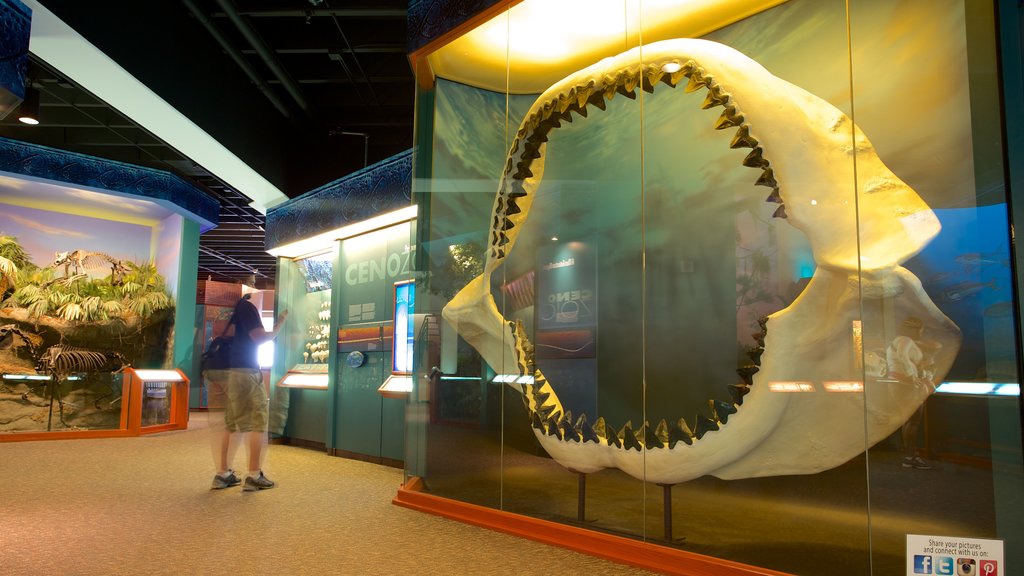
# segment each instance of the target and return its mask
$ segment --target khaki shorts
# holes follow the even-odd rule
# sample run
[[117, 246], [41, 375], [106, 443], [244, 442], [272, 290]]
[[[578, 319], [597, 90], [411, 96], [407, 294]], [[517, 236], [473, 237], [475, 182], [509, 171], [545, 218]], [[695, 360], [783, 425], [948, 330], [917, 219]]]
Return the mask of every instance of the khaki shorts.
[[227, 387], [227, 382], [229, 375], [229, 370], [223, 369], [203, 371], [203, 376], [207, 391], [207, 408], [211, 410], [225, 410]]
[[[225, 370], [210, 370], [204, 373], [207, 377], [208, 393], [208, 405], [212, 408], [223, 406], [224, 412], [224, 425], [228, 432], [264, 432], [268, 431], [269, 413], [269, 397], [263, 384], [262, 371], [255, 369], [238, 368]], [[219, 401], [221, 405], [215, 406], [214, 401]]]

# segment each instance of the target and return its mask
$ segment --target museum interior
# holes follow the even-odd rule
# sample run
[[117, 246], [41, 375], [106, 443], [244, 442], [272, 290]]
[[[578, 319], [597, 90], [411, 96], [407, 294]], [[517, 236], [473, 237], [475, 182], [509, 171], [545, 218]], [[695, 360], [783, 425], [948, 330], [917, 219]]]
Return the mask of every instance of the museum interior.
[[259, 350], [274, 443], [402, 471], [388, 503], [655, 572], [697, 575], [820, 574], [832, 576], [915, 574], [1004, 576], [1024, 567], [1024, 460], [1020, 387], [1024, 258], [1014, 248], [1014, 222], [1024, 220], [1024, 7], [1012, 0], [386, 0], [367, 3], [314, 0], [174, 0], [169, 2], [0, 0], [4, 24], [0, 87], [0, 448], [186, 433], [212, 409], [202, 359], [244, 296], [258, 307], [268, 331], [281, 311], [290, 313], [276, 339]]

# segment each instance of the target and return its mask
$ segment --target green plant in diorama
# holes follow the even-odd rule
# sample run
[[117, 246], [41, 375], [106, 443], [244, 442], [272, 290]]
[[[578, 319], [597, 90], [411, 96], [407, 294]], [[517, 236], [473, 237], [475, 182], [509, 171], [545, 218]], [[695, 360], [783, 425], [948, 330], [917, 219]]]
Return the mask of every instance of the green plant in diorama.
[[85, 274], [56, 277], [53, 268], [36, 268], [24, 270], [18, 279], [19, 287], [3, 302], [2, 307], [27, 308], [30, 318], [49, 316], [71, 322], [89, 322], [124, 319], [134, 316], [145, 319], [158, 311], [173, 307], [173, 301], [166, 291], [164, 278], [157, 272], [154, 263], [138, 264], [128, 263], [126, 273], [116, 286], [112, 278], [92, 279]]
[[18, 286], [18, 276], [20, 271], [31, 265], [28, 255], [14, 236], [0, 235], [0, 297]]

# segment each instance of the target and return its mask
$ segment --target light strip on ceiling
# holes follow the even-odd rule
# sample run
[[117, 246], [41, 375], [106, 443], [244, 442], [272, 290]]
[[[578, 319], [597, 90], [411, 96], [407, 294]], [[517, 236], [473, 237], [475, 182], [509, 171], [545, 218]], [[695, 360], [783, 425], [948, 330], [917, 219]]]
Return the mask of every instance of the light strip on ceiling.
[[270, 249], [266, 252], [276, 257], [300, 258], [323, 253], [331, 248], [335, 241], [347, 239], [414, 219], [417, 214], [417, 205], [411, 205], [392, 212], [383, 214], [288, 244]]
[[144, 85], [57, 17], [37, 0], [22, 0], [33, 11], [29, 51], [49, 64], [79, 85], [129, 118], [251, 199], [253, 208], [264, 214], [268, 208], [287, 200], [286, 196], [276, 187], [203, 130]]
[[639, 44], [641, 27], [644, 43], [681, 37], [696, 38], [782, 3], [787, 0], [558, 0], [524, 0], [429, 54], [428, 58], [432, 71], [440, 77], [499, 92], [538, 93], [571, 72], [581, 69], [605, 57], [620, 53]]

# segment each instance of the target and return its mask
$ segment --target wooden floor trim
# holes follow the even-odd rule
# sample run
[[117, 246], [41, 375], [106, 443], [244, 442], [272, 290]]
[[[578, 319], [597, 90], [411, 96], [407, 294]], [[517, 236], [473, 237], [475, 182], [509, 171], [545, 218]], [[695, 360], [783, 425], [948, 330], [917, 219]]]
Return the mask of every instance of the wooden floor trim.
[[686, 576], [789, 576], [784, 573], [649, 543], [637, 540], [516, 514], [432, 495], [422, 492], [422, 481], [414, 476], [402, 486], [393, 500], [393, 504], [533, 540], [570, 549], [616, 562], [666, 574]]

